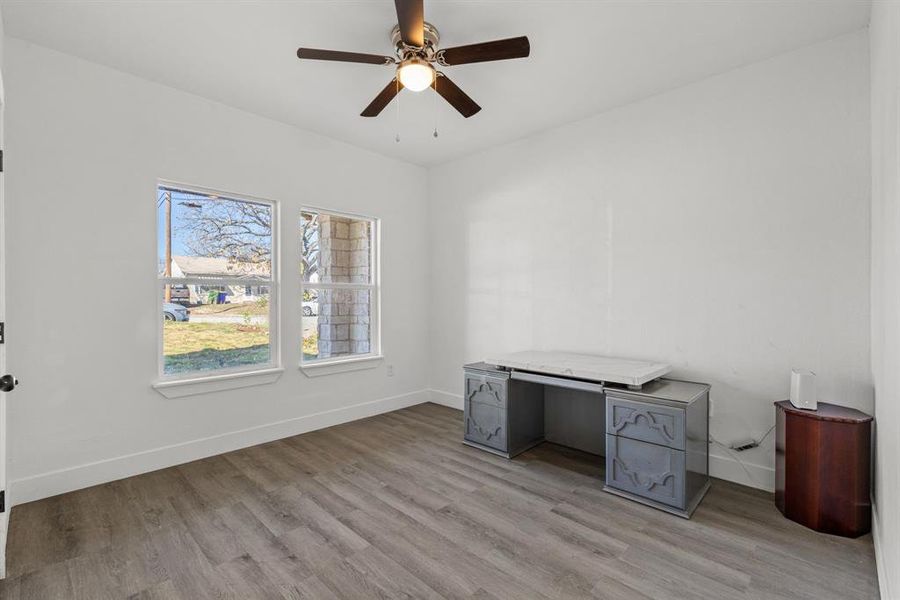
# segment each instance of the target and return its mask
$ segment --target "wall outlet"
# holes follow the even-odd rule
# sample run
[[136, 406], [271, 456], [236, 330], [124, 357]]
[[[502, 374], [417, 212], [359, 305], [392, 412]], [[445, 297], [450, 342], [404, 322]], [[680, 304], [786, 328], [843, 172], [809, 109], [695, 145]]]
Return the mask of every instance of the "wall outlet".
[[393, 377], [394, 375], [394, 366], [390, 364], [386, 366], [386, 372], [388, 377]]
[[735, 442], [733, 442], [730, 446], [731, 449], [737, 452], [741, 452], [753, 448], [758, 447], [758, 442], [752, 439], [748, 439]]

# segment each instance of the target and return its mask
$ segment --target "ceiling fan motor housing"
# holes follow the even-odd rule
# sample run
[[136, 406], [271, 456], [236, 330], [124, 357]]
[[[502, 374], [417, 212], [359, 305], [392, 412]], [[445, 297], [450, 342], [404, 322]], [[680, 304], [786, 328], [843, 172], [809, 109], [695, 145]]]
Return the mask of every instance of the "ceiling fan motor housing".
[[424, 37], [425, 43], [423, 47], [409, 46], [402, 41], [400, 27], [399, 25], [395, 25], [391, 32], [391, 42], [395, 49], [397, 56], [401, 60], [415, 56], [419, 56], [427, 60], [431, 60], [435, 53], [440, 40], [440, 35], [436, 27], [426, 21], [424, 24]]

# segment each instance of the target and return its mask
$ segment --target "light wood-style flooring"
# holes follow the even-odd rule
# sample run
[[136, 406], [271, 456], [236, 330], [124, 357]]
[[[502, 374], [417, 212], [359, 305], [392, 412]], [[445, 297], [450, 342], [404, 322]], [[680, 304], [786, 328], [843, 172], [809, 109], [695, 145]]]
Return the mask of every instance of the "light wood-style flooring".
[[461, 445], [462, 413], [430, 403], [386, 414], [15, 507], [12, 511], [8, 549], [9, 578], [0, 584], [2, 599], [210, 598], [271, 599], [458, 598], [488, 599], [587, 598], [633, 599], [654, 598], [851, 600], [877, 598], [877, 586], [871, 537], [850, 540], [815, 533], [780, 516], [770, 494], [718, 480], [689, 522], [602, 492], [603, 465], [598, 457], [546, 444], [510, 461]]

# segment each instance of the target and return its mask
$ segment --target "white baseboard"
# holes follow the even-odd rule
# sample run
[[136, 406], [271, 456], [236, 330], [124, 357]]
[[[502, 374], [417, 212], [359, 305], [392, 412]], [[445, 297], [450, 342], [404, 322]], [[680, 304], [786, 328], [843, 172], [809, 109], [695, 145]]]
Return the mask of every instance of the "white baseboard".
[[896, 569], [891, 570], [885, 563], [884, 549], [882, 545], [883, 541], [880, 535], [880, 521], [878, 515], [878, 508], [873, 501], [872, 510], [872, 528], [873, 540], [880, 597], [883, 600], [896, 600], [900, 595], [894, 593], [894, 587], [891, 585], [890, 576]]
[[442, 391], [433, 389], [428, 390], [430, 402], [441, 405], [460, 410], [463, 410], [463, 399], [462, 395]]
[[744, 468], [734, 458], [709, 454], [710, 476], [770, 492], [775, 490], [775, 471], [773, 467], [744, 463]]
[[8, 496], [14, 504], [20, 504], [208, 457], [255, 445], [376, 415], [427, 402], [431, 396], [426, 389], [404, 394], [281, 421], [232, 432], [44, 473], [10, 481]]
[[[710, 476], [771, 492], [774, 491], [775, 481], [775, 473], [774, 468], [770, 467], [745, 463], [746, 470], [733, 458], [725, 456], [719, 456], [710, 454]], [[463, 410], [463, 399], [462, 395], [434, 389], [427, 390], [431, 402], [460, 410]]]

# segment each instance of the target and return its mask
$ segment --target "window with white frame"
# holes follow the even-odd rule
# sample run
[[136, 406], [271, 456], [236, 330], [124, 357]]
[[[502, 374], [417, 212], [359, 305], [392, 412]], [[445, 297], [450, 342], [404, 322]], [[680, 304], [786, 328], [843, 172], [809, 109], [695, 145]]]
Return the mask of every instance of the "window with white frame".
[[276, 261], [276, 213], [274, 204], [268, 201], [177, 185], [161, 184], [157, 188], [158, 294], [161, 328], [159, 352], [159, 374], [164, 380], [253, 371], [278, 365], [276, 309], [277, 292]]
[[377, 234], [378, 220], [371, 218], [330, 212], [314, 209], [306, 209], [301, 212], [300, 233], [301, 252], [302, 334], [302, 362], [308, 364], [337, 361], [368, 356], [376, 356], [380, 353], [378, 309], [379, 291]]

